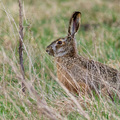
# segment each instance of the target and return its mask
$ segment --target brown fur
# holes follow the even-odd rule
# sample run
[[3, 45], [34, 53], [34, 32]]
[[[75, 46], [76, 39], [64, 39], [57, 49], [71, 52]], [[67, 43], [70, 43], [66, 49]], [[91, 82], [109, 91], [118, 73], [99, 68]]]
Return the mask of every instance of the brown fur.
[[82, 81], [76, 82], [76, 80], [72, 77], [67, 69], [62, 66], [62, 61], [59, 59], [57, 59], [57, 76], [61, 83], [63, 83], [64, 87], [65, 85], [67, 89], [72, 92], [79, 94], [79, 93], [83, 94], [87, 93], [85, 92], [88, 91], [88, 85], [86, 84]]
[[79, 93], [82, 89], [82, 92], [89, 91], [89, 86], [92, 89], [99, 91], [99, 90], [106, 89], [104, 88], [110, 89], [111, 86], [114, 89], [120, 89], [120, 85], [118, 83], [120, 82], [119, 77], [120, 79], [120, 74], [117, 70], [112, 68], [108, 66], [98, 62], [94, 62], [93, 60], [89, 60], [80, 56], [75, 56], [77, 57], [63, 57], [57, 58], [57, 71], [58, 79], [71, 91], [73, 91]]

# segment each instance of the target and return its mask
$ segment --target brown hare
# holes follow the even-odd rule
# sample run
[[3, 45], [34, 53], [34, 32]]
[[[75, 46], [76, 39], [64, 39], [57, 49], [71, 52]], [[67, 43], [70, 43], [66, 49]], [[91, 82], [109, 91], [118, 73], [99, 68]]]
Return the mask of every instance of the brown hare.
[[89, 90], [89, 88], [94, 90], [98, 93], [99, 93], [103, 90], [107, 90], [107, 93], [112, 90], [116, 90], [116, 91], [120, 90], [120, 74], [117, 70], [110, 67], [101, 63], [97, 62], [96, 62], [93, 60], [89, 60], [83, 57], [78, 55], [77, 47], [75, 37], [75, 35], [78, 30], [80, 25], [81, 13], [79, 12], [74, 12], [71, 18], [69, 23], [68, 34], [66, 37], [62, 38], [60, 38], [51, 43], [46, 49], [46, 51], [49, 55], [54, 56], [56, 61], [57, 67], [57, 74], [59, 81], [63, 83], [69, 91], [73, 92], [80, 93], [80, 91], [84, 92]]

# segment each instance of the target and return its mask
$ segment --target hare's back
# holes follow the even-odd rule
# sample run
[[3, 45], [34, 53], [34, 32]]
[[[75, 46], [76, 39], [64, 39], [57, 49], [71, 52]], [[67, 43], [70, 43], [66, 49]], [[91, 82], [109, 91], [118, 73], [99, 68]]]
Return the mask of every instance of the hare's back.
[[105, 85], [109, 84], [114, 87], [117, 88], [115, 87], [119, 88], [120, 80], [120, 74], [117, 70], [110, 67], [101, 63], [93, 61], [94, 60], [89, 60], [80, 56], [78, 56], [74, 58], [67, 57], [69, 58], [62, 58], [61, 57], [60, 62], [62, 66], [63, 67], [64, 67], [70, 75], [70, 77], [71, 75], [73, 80], [74, 78], [77, 82], [81, 81], [84, 82], [88, 84], [92, 87], [95, 85], [97, 88], [101, 86], [102, 87], [107, 86]]

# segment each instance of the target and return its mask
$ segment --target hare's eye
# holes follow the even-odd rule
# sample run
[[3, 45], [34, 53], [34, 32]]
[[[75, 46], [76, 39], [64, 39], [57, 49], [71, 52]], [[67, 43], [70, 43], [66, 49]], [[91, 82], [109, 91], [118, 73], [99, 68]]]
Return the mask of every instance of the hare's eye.
[[58, 41], [57, 44], [62, 44], [62, 41]]

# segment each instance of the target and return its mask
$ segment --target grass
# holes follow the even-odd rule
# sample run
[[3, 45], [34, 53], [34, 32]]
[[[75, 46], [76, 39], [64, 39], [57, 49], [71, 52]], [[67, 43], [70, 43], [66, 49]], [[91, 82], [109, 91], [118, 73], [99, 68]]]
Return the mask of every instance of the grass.
[[[120, 4], [119, 0], [100, 0], [102, 1], [96, 0], [87, 1], [81, 0], [50, 0], [52, 1], [44, 0], [45, 1], [39, 0], [30, 0], [24, 1], [24, 42], [25, 46], [23, 54], [24, 59], [25, 75], [27, 90], [25, 96], [21, 91], [21, 84], [19, 64], [18, 48], [19, 40], [18, 32], [16, 28], [15, 22], [18, 28], [19, 18], [19, 10], [17, 1], [13, 0], [2, 0], [0, 3], [0, 119], [35, 119], [46, 120], [51, 118], [50, 115], [58, 119], [79, 120], [85, 120], [87, 115], [90, 120], [116, 120], [120, 119], [120, 106], [119, 101], [115, 97], [115, 104], [112, 103], [110, 99], [107, 100], [104, 98], [99, 99], [96, 95], [92, 98], [82, 98], [82, 105], [79, 97], [75, 97], [68, 93], [56, 80], [56, 68], [54, 63], [54, 59], [46, 54], [45, 51], [46, 46], [51, 42], [59, 37], [63, 37], [66, 36], [68, 26], [68, 22], [70, 17], [73, 12], [77, 10], [82, 12], [82, 24], [77, 36], [76, 36], [79, 54], [87, 58], [92, 59], [99, 61], [119, 70], [120, 70], [120, 28]], [[47, 107], [51, 112], [48, 116], [45, 112]], [[45, 104], [40, 103], [40, 98]], [[31, 85], [35, 89], [31, 91]], [[89, 107], [85, 102], [89, 102]], [[6, 9], [2, 8], [4, 3], [5, 8]], [[39, 94], [32, 94], [37, 92]], [[9, 15], [9, 20], [7, 15]], [[76, 104], [79, 103], [79, 106]], [[5, 9], [7, 13], [6, 15]], [[29, 54], [28, 56], [27, 51]]]

